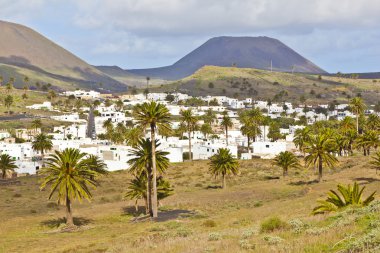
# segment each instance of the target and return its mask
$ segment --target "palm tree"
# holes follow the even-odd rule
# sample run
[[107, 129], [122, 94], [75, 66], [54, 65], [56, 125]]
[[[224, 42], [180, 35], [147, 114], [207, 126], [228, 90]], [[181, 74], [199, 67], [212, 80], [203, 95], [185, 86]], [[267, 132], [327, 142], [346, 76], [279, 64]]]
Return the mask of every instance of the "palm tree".
[[374, 199], [374, 195], [376, 194], [376, 191], [371, 194], [364, 200], [362, 198], [365, 187], [360, 188], [356, 181], [353, 186], [349, 185], [345, 186], [338, 184], [338, 190], [339, 194], [333, 190], [328, 191], [328, 198], [325, 200], [319, 200], [317, 201], [320, 205], [314, 208], [312, 213], [315, 215], [323, 213], [336, 211], [339, 209], [352, 205], [359, 206], [366, 206], [371, 203]]
[[188, 134], [189, 148], [189, 160], [192, 161], [192, 152], [191, 137], [191, 133], [194, 132], [197, 127], [198, 118], [194, 115], [192, 109], [190, 108], [186, 110], [181, 110], [180, 114], [181, 116], [181, 123], [185, 125], [186, 130]]
[[[128, 190], [125, 195], [125, 198], [131, 199], [131, 200], [135, 199], [135, 209], [137, 213], [138, 211], [138, 200], [143, 199], [145, 203], [146, 214], [149, 212], [147, 192], [147, 187], [146, 176], [142, 175], [133, 179], [132, 179], [128, 186]], [[158, 197], [158, 201], [163, 199], [173, 194], [173, 189], [169, 182], [169, 181], [163, 179], [163, 177], [158, 177], [157, 182]]]
[[33, 150], [41, 153], [42, 161], [42, 166], [44, 166], [44, 156], [45, 152], [50, 150], [54, 147], [53, 146], [51, 139], [46, 135], [47, 134], [41, 133], [36, 136], [35, 135], [35, 139], [32, 143], [32, 146]]
[[85, 162], [90, 170], [94, 171], [98, 174], [96, 175], [106, 175], [109, 173], [107, 169], [107, 165], [105, 164], [103, 160], [101, 160], [98, 156], [90, 154], [87, 158], [86, 156]]
[[236, 176], [239, 172], [239, 164], [236, 158], [233, 157], [228, 148], [221, 148], [219, 149], [218, 149], [217, 153], [210, 158], [210, 164], [209, 171], [216, 177], [220, 175], [222, 176], [222, 188], [225, 189], [226, 187], [226, 175], [232, 174]]
[[228, 146], [228, 128], [232, 127], [233, 125], [231, 118], [229, 117], [227, 111], [226, 111], [224, 112], [223, 113], [223, 117], [221, 122], [221, 126], [224, 127], [226, 138], [226, 146]]
[[9, 95], [5, 97], [4, 102], [5, 107], [8, 109], [8, 114], [10, 114], [10, 108], [14, 101], [12, 96], [10, 95]]
[[202, 117], [204, 121], [204, 123], [208, 124], [212, 126], [213, 124], [216, 120], [217, 119], [216, 114], [211, 108], [209, 108]]
[[346, 116], [348, 117], [346, 117], [341, 121], [339, 125], [340, 125], [339, 128], [342, 133], [346, 133], [351, 130], [355, 129], [355, 124], [353, 120], [353, 118]]
[[212, 134], [214, 133], [210, 124], [209, 123], [205, 123], [201, 126], [200, 130], [204, 136], [205, 139], [207, 139], [208, 135]]
[[376, 170], [376, 175], [377, 173], [377, 172], [380, 168], [380, 151], [378, 151], [378, 153], [377, 151], [373, 157], [372, 156], [372, 161], [370, 163]]
[[47, 185], [51, 185], [51, 189], [49, 199], [51, 199], [54, 193], [58, 192], [58, 203], [66, 205], [66, 223], [69, 228], [74, 226], [72, 211], [72, 201], [76, 199], [80, 201], [83, 199], [91, 200], [92, 196], [89, 186], [96, 188], [97, 182], [95, 179], [98, 174], [90, 164], [88, 159], [85, 159], [86, 153], [82, 153], [78, 149], [68, 148], [63, 151], [54, 151], [56, 152], [47, 159], [47, 167], [45, 167], [41, 170], [41, 174], [45, 176], [40, 189], [44, 189]]
[[305, 127], [302, 129], [297, 129], [295, 132], [294, 139], [293, 141], [296, 147], [304, 154], [304, 159], [305, 157], [305, 152], [304, 147], [305, 149], [305, 145], [310, 139], [311, 134], [311, 130], [309, 127]]
[[370, 131], [367, 131], [363, 134], [358, 137], [357, 137], [355, 145], [358, 149], [362, 149], [363, 151], [364, 156], [370, 155], [370, 151], [372, 147], [373, 148], [377, 149], [377, 148], [380, 144], [379, 136], [378, 132], [373, 130], [368, 130]]
[[287, 176], [288, 174], [288, 170], [291, 168], [300, 168], [301, 166], [298, 159], [292, 152], [286, 151], [284, 152], [282, 152], [275, 157], [274, 160], [273, 164], [282, 168], [283, 170], [283, 177]]
[[309, 166], [312, 164], [314, 165], [318, 165], [318, 173], [319, 171], [318, 181], [321, 181], [323, 174], [323, 166], [324, 164], [330, 167], [330, 168], [334, 166], [338, 161], [332, 153], [335, 149], [334, 140], [325, 134], [319, 134], [310, 136], [310, 140], [305, 143], [304, 151], [309, 154], [305, 158], [306, 165]]
[[356, 128], [358, 134], [359, 132], [359, 116], [362, 115], [366, 107], [366, 106], [363, 101], [362, 98], [358, 97], [354, 97], [350, 102], [350, 106], [351, 110], [356, 116]]
[[138, 128], [129, 128], [131, 129], [127, 129], [127, 131], [125, 135], [125, 140], [127, 145], [132, 147], [136, 147], [138, 144], [139, 140], [143, 137], [143, 133], [142, 129]]
[[32, 121], [31, 126], [35, 129], [35, 133], [37, 133], [37, 129], [42, 127], [42, 123], [41, 119], [36, 119]]
[[375, 114], [370, 114], [367, 119], [366, 122], [366, 129], [369, 130], [374, 130], [379, 131], [380, 129], [380, 116], [379, 116]]
[[124, 104], [122, 100], [120, 99], [115, 102], [115, 106], [117, 111], [122, 111], [124, 106]]
[[2, 154], [0, 157], [0, 170], [2, 173], [2, 179], [5, 179], [6, 177], [7, 172], [14, 172], [15, 169], [19, 167], [14, 163], [14, 162], [11, 157], [7, 154]]
[[151, 134], [151, 142], [152, 150], [151, 154], [152, 156], [153, 188], [152, 209], [154, 218], [158, 217], [158, 209], [157, 190], [157, 186], [156, 182], [157, 180], [156, 157], [156, 151], [155, 140], [155, 134], [157, 129], [163, 131], [166, 129], [168, 132], [170, 129], [170, 115], [169, 111], [165, 105], [153, 102], [136, 105], [133, 109], [133, 114], [136, 121], [138, 125], [144, 129], [150, 126]]
[[[141, 139], [136, 147], [131, 152], [131, 156], [134, 157], [127, 162], [131, 165], [130, 170], [131, 174], [132, 173], [137, 177], [143, 175], [147, 178], [146, 183], [147, 181], [147, 193], [146, 195], [148, 199], [148, 208], [150, 212], [151, 216], [153, 216], [152, 195], [151, 193], [152, 189], [152, 182], [153, 178], [152, 171], [153, 164], [152, 159], [152, 144], [150, 139]], [[166, 156], [169, 154], [168, 152], [158, 151], [155, 149], [155, 155], [158, 173], [163, 174], [169, 166], [169, 160]], [[155, 143], [155, 147], [159, 147], [159, 144], [156, 139]]]

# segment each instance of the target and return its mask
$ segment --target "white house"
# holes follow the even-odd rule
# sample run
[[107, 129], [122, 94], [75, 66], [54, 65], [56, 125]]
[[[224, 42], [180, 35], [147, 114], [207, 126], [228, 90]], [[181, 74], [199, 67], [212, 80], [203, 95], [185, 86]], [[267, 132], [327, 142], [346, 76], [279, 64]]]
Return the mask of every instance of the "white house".
[[53, 108], [51, 102], [47, 101], [40, 104], [35, 104], [28, 106], [25, 107], [29, 109], [42, 110], [52, 110]]
[[255, 142], [252, 144], [253, 150], [253, 155], [258, 156], [265, 159], [265, 158], [270, 159], [272, 158], [281, 152], [283, 152], [287, 150], [287, 143], [285, 142], [270, 142], [266, 141], [268, 142]]

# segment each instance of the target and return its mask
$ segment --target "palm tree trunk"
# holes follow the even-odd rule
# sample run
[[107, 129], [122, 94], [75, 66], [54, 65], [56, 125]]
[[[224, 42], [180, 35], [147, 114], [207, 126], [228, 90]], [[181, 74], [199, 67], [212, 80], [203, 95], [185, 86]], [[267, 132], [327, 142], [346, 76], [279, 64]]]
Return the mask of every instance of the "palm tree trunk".
[[153, 123], [151, 126], [151, 141], [152, 145], [151, 149], [152, 153], [152, 171], [153, 177], [152, 181], [153, 189], [152, 204], [153, 218], [157, 218], [158, 216], [158, 211], [157, 192], [157, 178], [156, 161], [156, 157], [155, 150], [156, 152], [155, 141], [155, 126]]
[[251, 153], [250, 146], [250, 138], [251, 137], [247, 136], [248, 142], [248, 153]]
[[[151, 168], [148, 168], [147, 169], [147, 193], [146, 210], [146, 214], [148, 214], [152, 217], [153, 216], [152, 205], [152, 172]], [[148, 165], [146, 166], [148, 167]]]
[[321, 157], [319, 157], [319, 162], [318, 168], [319, 170], [318, 181], [319, 183], [322, 179], [323, 173], [323, 166]]
[[286, 168], [284, 168], [283, 173], [283, 177], [285, 178], [288, 174], [288, 169]]
[[188, 132], [189, 146], [189, 160], [192, 161], [192, 156], [191, 141], [191, 131]]
[[225, 174], [222, 174], [222, 188], [225, 189], [226, 189], [226, 181]]
[[228, 128], [226, 125], [225, 129], [226, 137], [226, 146], [228, 146]]
[[357, 112], [356, 117], [356, 124], [357, 134], [359, 134], [359, 115]]
[[75, 226], [74, 225], [72, 211], [71, 207], [71, 203], [70, 199], [68, 195], [68, 190], [66, 187], [66, 225], [69, 227]]

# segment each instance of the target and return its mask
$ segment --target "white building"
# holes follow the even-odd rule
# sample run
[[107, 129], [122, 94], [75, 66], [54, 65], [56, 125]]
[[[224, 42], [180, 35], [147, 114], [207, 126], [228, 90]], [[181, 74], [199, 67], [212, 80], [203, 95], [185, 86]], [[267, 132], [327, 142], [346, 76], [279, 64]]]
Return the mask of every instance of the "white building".
[[53, 108], [51, 102], [47, 101], [40, 104], [34, 104], [30, 106], [26, 106], [26, 108], [30, 109], [41, 110], [52, 110]]

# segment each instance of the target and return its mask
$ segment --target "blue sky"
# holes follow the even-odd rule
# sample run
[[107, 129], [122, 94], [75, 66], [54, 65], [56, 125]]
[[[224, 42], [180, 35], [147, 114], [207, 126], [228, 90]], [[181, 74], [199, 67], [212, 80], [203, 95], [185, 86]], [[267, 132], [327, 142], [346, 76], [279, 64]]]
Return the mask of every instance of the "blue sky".
[[126, 68], [144, 68], [170, 65], [212, 37], [224, 35], [237, 36], [270, 36], [280, 40], [304, 56], [329, 72], [363, 72], [380, 71], [380, 0], [341, 0], [337, 1], [327, 0], [179, 0], [46, 0], [0, 0], [0, 19], [29, 26], [83, 59], [92, 65], [116, 65]]

